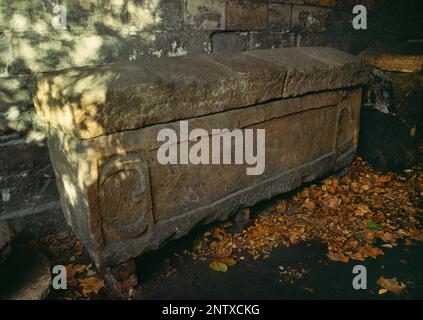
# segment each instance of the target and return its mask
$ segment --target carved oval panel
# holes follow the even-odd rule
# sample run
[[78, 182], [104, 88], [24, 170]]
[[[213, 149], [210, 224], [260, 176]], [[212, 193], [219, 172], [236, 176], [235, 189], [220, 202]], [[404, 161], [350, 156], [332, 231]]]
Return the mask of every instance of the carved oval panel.
[[102, 223], [103, 234], [106, 242], [116, 241], [139, 237], [144, 233], [149, 225], [153, 222], [151, 208], [151, 198], [147, 163], [141, 153], [112, 157], [103, 167], [100, 179], [99, 205]]

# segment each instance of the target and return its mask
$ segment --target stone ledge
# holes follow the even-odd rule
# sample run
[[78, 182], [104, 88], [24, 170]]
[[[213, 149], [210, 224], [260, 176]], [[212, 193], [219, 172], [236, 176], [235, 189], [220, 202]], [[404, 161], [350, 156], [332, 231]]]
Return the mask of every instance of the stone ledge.
[[359, 55], [362, 57], [371, 65], [381, 70], [388, 71], [410, 73], [418, 73], [423, 72], [423, 43], [418, 43], [405, 42], [401, 43], [392, 43], [375, 46], [364, 51]]
[[81, 139], [88, 139], [121, 131], [141, 128], [149, 125], [206, 115], [255, 104], [278, 98], [302, 95], [309, 92], [349, 87], [364, 83], [367, 78], [367, 69], [358, 58], [330, 48], [285, 48], [281, 49], [254, 51], [243, 54], [217, 54], [158, 59], [141, 62], [112, 64], [100, 67], [76, 68], [51, 73], [43, 77], [37, 82], [34, 101], [38, 115], [44, 121], [66, 133]]

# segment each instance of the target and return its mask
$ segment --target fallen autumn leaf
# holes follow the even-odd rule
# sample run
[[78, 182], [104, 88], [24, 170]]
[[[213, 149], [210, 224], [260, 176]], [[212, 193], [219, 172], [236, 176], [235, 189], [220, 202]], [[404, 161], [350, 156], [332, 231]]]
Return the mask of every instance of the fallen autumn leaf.
[[382, 288], [397, 294], [402, 293], [400, 292], [406, 288], [406, 285], [402, 283], [400, 285], [398, 282], [396, 277], [389, 279], [387, 279], [382, 276], [377, 280], [377, 284]]

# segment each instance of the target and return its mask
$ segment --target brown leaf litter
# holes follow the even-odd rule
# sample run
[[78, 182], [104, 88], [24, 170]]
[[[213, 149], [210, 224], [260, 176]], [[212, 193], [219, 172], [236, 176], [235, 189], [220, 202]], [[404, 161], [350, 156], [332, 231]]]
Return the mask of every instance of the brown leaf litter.
[[[252, 225], [241, 233], [235, 234], [228, 232], [228, 221], [203, 235], [190, 253], [194, 259], [205, 260], [212, 258], [217, 259], [230, 257], [237, 261], [245, 260], [244, 252], [248, 252], [253, 260], [268, 258], [275, 248], [292, 246], [302, 241], [319, 240], [328, 246], [327, 257], [333, 261], [346, 262], [353, 260], [361, 261], [367, 258], [374, 258], [385, 253], [381, 248], [393, 248], [401, 238], [407, 245], [423, 240], [423, 231], [418, 223], [422, 213], [423, 169], [421, 164], [407, 170], [402, 174], [390, 173], [382, 174], [373, 169], [359, 157], [354, 162], [347, 175], [341, 178], [331, 177], [303, 189], [287, 199], [279, 201], [272, 207], [262, 212], [257, 216]], [[377, 245], [377, 241], [385, 242], [384, 246]]]

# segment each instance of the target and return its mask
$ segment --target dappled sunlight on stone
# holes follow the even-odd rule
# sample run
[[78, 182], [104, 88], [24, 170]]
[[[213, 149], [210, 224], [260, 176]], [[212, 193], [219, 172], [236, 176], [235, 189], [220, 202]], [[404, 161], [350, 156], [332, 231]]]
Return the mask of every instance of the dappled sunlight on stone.
[[36, 22], [33, 27], [34, 31], [39, 34], [44, 34], [48, 31], [50, 27], [47, 23], [46, 21], [40, 20]]
[[93, 177], [97, 177], [97, 169], [96, 165], [94, 161], [78, 161], [77, 164], [77, 186], [81, 189], [79, 190], [84, 190], [85, 186], [90, 185], [91, 185], [93, 181]]
[[17, 120], [20, 114], [20, 113], [19, 109], [15, 106], [14, 106], [10, 108], [5, 112], [5, 116], [7, 120], [12, 122]]
[[60, 178], [64, 187], [65, 194], [62, 196], [66, 197], [66, 200], [73, 206], [75, 206], [77, 201], [77, 192], [74, 185], [70, 180], [70, 178], [66, 175], [62, 175]]
[[43, 145], [44, 141], [46, 137], [45, 133], [38, 131], [30, 130], [32, 131], [29, 131], [25, 138], [27, 143], [32, 144], [36, 144]]
[[151, 27], [161, 22], [160, 12], [158, 12], [159, 5], [161, 0], [152, 0], [148, 2], [142, 3], [137, 3], [132, 0], [128, 1], [128, 12], [130, 17], [129, 22], [131, 29], [131, 33], [142, 31], [147, 28]]
[[[151, 54], [149, 48], [154, 47], [157, 40], [156, 34], [162, 24], [162, 0], [140, 1], [124, 1], [120, 0], [108, 1], [103, 0], [99, 1], [66, 1], [66, 29], [56, 29], [54, 22], [58, 14], [53, 10], [57, 4], [50, 1], [42, 2], [19, 1], [2, 4], [0, 8], [5, 10], [0, 15], [0, 26], [4, 27], [2, 31], [7, 38], [12, 52], [12, 63], [17, 72], [42, 72], [73, 67], [79, 67], [119, 60], [127, 60], [141, 57], [145, 54]], [[134, 44], [132, 36], [140, 37], [140, 45]]]
[[88, 63], [93, 62], [97, 60], [97, 54], [103, 43], [103, 39], [99, 36], [90, 36], [85, 38], [81, 39], [80, 43], [76, 46], [71, 54], [73, 62], [77, 65], [82, 65]]
[[[63, 74], [57, 75], [48, 80], [43, 79], [39, 80], [38, 89], [35, 95], [34, 101], [36, 109], [39, 109], [39, 116], [45, 119], [50, 119], [54, 125], [66, 132], [75, 130], [75, 124], [78, 124], [82, 136], [89, 136], [90, 134], [101, 135], [104, 131], [101, 124], [95, 120], [97, 117], [98, 108], [106, 103], [107, 84], [120, 76], [107, 70], [92, 74], [88, 74], [87, 72], [71, 69], [64, 71]], [[65, 101], [65, 96], [72, 98]], [[47, 104], [50, 108], [46, 108]]]
[[26, 31], [28, 27], [29, 23], [28, 19], [23, 15], [19, 13], [14, 13], [11, 20], [11, 26], [14, 30], [19, 31]]

